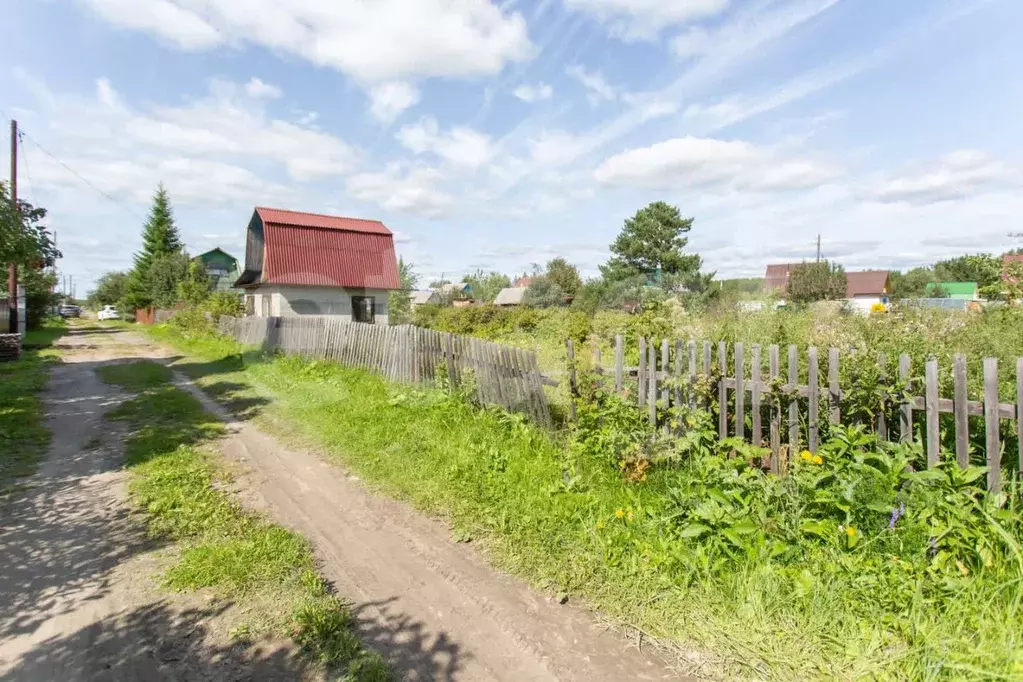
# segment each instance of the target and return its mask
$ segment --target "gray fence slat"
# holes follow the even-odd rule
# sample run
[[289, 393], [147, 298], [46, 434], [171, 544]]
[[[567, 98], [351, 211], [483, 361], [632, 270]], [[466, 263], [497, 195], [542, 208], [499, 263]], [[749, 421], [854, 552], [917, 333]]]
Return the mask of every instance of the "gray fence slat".
[[752, 399], [752, 414], [751, 418], [752, 436], [752, 443], [758, 447], [762, 446], [761, 401], [761, 347], [758, 343], [751, 346], [751, 378], [753, 382]]
[[962, 468], [969, 467], [969, 428], [968, 405], [967, 370], [966, 356], [962, 354], [955, 354], [953, 368], [954, 390], [954, 413], [956, 452], [957, 463]]
[[[911, 400], [907, 398], [903, 398], [900, 410], [900, 442], [908, 442], [912, 440], [913, 420], [912, 414], [913, 410]], [[899, 363], [898, 368], [900, 381], [906, 389], [907, 393], [911, 393], [910, 373], [911, 363], [910, 357], [906, 354], [902, 354], [899, 358]]]
[[577, 392], [577, 378], [575, 364], [575, 356], [574, 341], [569, 338], [566, 343], [566, 349], [569, 368], [569, 407], [571, 420], [575, 421], [577, 417], [577, 408], [576, 404]]
[[1023, 475], [1023, 357], [1017, 358], [1016, 371], [1016, 431], [1018, 443], [1018, 473]]
[[694, 393], [697, 373], [696, 344], [694, 340], [688, 340], [688, 347], [689, 369], [689, 395], [688, 404], [690, 409], [695, 408], [695, 397]]
[[[712, 356], [711, 343], [708, 341], [703, 341], [703, 355], [702, 359], [703, 365], [703, 374], [705, 379], [709, 384], [709, 378], [711, 374], [712, 362]], [[701, 396], [701, 407], [706, 408], [708, 407], [709, 396]]]
[[[779, 463], [781, 444], [781, 416], [779, 398], [772, 395], [769, 433], [771, 453], [770, 470], [776, 475], [779, 471]], [[780, 372], [780, 351], [778, 345], [771, 345], [769, 349], [769, 364], [770, 380], [774, 383]]]
[[648, 415], [649, 421], [652, 426], [656, 427], [657, 408], [656, 404], [657, 400], [657, 350], [652, 340], [648, 345], [648, 359], [647, 364], [648, 376], [647, 381], [649, 393], [647, 400]]
[[816, 347], [809, 347], [808, 352], [808, 434], [808, 449], [816, 454], [819, 446], [819, 404], [820, 400], [819, 391], [819, 367], [818, 352]]
[[831, 424], [840, 424], [840, 405], [841, 391], [839, 383], [839, 349], [830, 347], [829, 352], [828, 382], [829, 386], [829, 420]]
[[[887, 389], [881, 388], [881, 406], [876, 417], [876, 430], [879, 440], [883, 442], [888, 440], [887, 418], [886, 411], [888, 396]], [[879, 380], [882, 387], [887, 386], [887, 361], [885, 352], [880, 352], [878, 356]]]
[[719, 407], [719, 438], [724, 439], [728, 436], [727, 424], [728, 418], [727, 395], [727, 389], [725, 381], [728, 372], [727, 357], [727, 350], [725, 342], [721, 341], [718, 346], [718, 360], [721, 377], [719, 383], [718, 389]]
[[624, 356], [624, 338], [620, 333], [615, 340], [615, 389], [619, 394], [623, 388]]
[[[788, 409], [788, 435], [789, 455], [790, 461], [799, 449], [799, 416], [798, 397], [793, 394]], [[791, 386], [797, 386], [799, 381], [798, 358], [797, 346], [789, 345], [787, 362], [788, 382]]]
[[645, 370], [646, 366], [646, 347], [647, 345], [645, 337], [640, 336], [638, 342], [639, 354], [639, 358], [637, 378], [637, 404], [641, 407], [646, 404], [646, 374]]
[[680, 340], [676, 340], [674, 346], [674, 367], [675, 381], [676, 385], [673, 391], [673, 401], [676, 407], [682, 406], [682, 378], [684, 374], [684, 364], [686, 356], [683, 351], [683, 342]]
[[737, 341], [734, 345], [735, 385], [735, 435], [741, 439], [745, 438], [745, 392], [744, 377], [745, 373], [744, 360], [744, 348], [743, 343]]
[[928, 360], [925, 365], [925, 406], [926, 428], [926, 445], [928, 468], [936, 467], [939, 463], [940, 447], [938, 402], [938, 360]]
[[988, 470], [988, 490], [995, 493], [1000, 492], [1001, 484], [1001, 449], [999, 427], [998, 360], [994, 358], [983, 358], [985, 424], [986, 438], [986, 454]]
[[668, 387], [669, 367], [669, 341], [666, 339], [662, 339], [661, 346], [661, 355], [660, 362], [662, 375], [665, 380], [662, 385], [660, 393], [660, 398], [663, 403], [663, 407], [666, 411], [670, 406], [670, 391]]

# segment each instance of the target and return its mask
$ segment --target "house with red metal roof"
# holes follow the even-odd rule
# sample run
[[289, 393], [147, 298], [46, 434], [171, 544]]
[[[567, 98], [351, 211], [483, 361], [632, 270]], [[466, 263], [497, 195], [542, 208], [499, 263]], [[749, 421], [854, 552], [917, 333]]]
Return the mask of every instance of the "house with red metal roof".
[[248, 225], [244, 269], [234, 286], [245, 289], [246, 315], [267, 317], [286, 317], [304, 315], [339, 316], [360, 322], [388, 324], [388, 292], [401, 288], [392, 233], [382, 222], [270, 208], [256, 207]]

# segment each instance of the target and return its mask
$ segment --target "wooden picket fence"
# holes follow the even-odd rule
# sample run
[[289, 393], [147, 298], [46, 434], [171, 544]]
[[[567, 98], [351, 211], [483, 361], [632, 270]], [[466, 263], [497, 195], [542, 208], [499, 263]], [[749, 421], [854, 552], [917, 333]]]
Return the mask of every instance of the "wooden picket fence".
[[543, 389], [546, 381], [540, 372], [534, 353], [518, 348], [505, 346], [479, 339], [406, 325], [391, 326], [356, 323], [345, 318], [325, 316], [236, 318], [225, 316], [219, 320], [219, 331], [246, 346], [259, 346], [266, 350], [280, 349], [284, 352], [371, 370], [393, 381], [416, 385], [438, 386], [445, 382], [453, 390], [475, 390], [478, 403], [500, 406], [510, 411], [522, 413], [541, 426], [552, 429], [553, 423], [549, 404]]
[[[613, 376], [616, 390], [635, 386], [638, 406], [647, 410], [650, 422], [658, 426], [658, 408], [669, 408], [683, 400], [692, 408], [693, 390], [671, 389], [668, 382], [691, 389], [699, 380], [713, 379], [716, 398], [703, 406], [717, 412], [719, 438], [734, 436], [771, 450], [769, 466], [777, 473], [783, 457], [804, 447], [814, 453], [819, 447], [822, 406], [830, 424], [842, 424], [842, 401], [848, 392], [839, 385], [840, 350], [828, 349], [827, 377], [820, 377], [818, 348], [806, 349], [806, 383], [801, 383], [800, 353], [796, 346], [788, 346], [784, 375], [778, 346], [749, 345], [749, 359], [744, 344], [719, 342], [716, 348], [709, 342], [638, 339], [639, 366], [626, 368], [623, 336], [616, 337], [614, 366], [602, 367], [599, 350], [595, 350], [594, 365], [598, 372]], [[953, 361], [953, 398], [939, 396], [939, 361], [927, 360], [923, 383], [911, 377], [911, 356], [904, 354], [898, 358], [897, 382], [907, 391], [890, 390], [889, 400], [897, 404], [898, 425], [888, 425], [888, 416], [882, 411], [871, 426], [881, 439], [906, 442], [913, 439], [915, 413], [923, 412], [923, 431], [928, 467], [940, 463], [941, 413], [953, 415], [956, 463], [965, 468], [970, 462], [970, 417], [983, 417], [988, 489], [1001, 490], [1002, 458], [1001, 420], [1011, 420], [1017, 442], [1019, 471], [1023, 471], [1023, 357], [1016, 360], [1015, 404], [999, 401], [998, 359], [983, 358], [983, 394], [980, 400], [970, 400], [967, 388], [967, 358], [960, 354]], [[576, 395], [575, 346], [567, 341], [570, 390]], [[886, 358], [882, 353], [877, 359], [881, 377], [885, 378]], [[774, 395], [776, 391], [791, 399], [784, 410]], [[922, 387], [924, 395], [911, 395]]]

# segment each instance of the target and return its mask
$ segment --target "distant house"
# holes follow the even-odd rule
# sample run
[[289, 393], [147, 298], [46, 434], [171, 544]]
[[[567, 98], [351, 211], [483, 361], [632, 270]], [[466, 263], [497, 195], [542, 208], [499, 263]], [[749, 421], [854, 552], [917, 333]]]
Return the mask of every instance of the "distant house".
[[411, 297], [411, 303], [414, 308], [423, 305], [434, 304], [438, 304], [442, 301], [440, 296], [435, 290], [417, 290], [412, 292]]
[[887, 270], [872, 271], [846, 272], [846, 279], [847, 283], [846, 300], [852, 309], [863, 312], [868, 312], [872, 306], [878, 303], [888, 305], [891, 290], [889, 274]]
[[265, 317], [276, 316], [325, 315], [342, 317], [359, 322], [388, 324], [388, 291], [399, 289], [400, 285], [392, 232], [379, 221], [332, 216], [269, 208], [257, 207], [250, 220], [247, 230], [245, 267], [235, 286], [245, 288], [246, 314]]
[[472, 287], [470, 283], [466, 282], [451, 282], [441, 286], [438, 292], [441, 296], [449, 299], [462, 300], [472, 298]]
[[218, 247], [192, 258], [193, 260], [201, 262], [211, 281], [211, 288], [215, 291], [228, 291], [234, 288], [234, 283], [241, 275], [238, 260]]
[[773, 292], [782, 297], [787, 296], [787, 288], [790, 277], [793, 270], [803, 263], [784, 263], [782, 264], [773, 264], [767, 265], [765, 274], [764, 285], [764, 290], [769, 293]]
[[501, 306], [517, 306], [522, 304], [527, 287], [509, 287], [501, 290], [498, 294], [494, 301], [494, 305]]
[[945, 298], [970, 301], [978, 299], [978, 283], [974, 282], [939, 282], [926, 285], [925, 292], [928, 297], [934, 297], [934, 294], [939, 292], [945, 294], [939, 298]]

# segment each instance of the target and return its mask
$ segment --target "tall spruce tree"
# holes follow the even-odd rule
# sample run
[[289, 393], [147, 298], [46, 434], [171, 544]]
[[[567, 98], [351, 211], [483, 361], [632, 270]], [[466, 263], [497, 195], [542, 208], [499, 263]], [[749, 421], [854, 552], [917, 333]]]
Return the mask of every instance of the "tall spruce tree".
[[143, 246], [141, 252], [136, 254], [134, 262], [136, 271], [142, 275], [148, 274], [149, 267], [156, 256], [177, 253], [181, 251], [183, 246], [178, 229], [174, 221], [173, 213], [165, 187], [160, 183], [154, 196], [152, 207], [142, 232]]
[[[134, 256], [134, 265], [125, 287], [124, 298], [120, 305], [129, 310], [148, 307], [154, 303], [154, 293], [151, 289], [150, 271], [155, 260], [182, 253], [183, 244], [175, 221], [166, 188], [160, 183], [154, 196], [152, 207], [142, 232], [143, 249]], [[176, 290], [176, 281], [171, 288]]]

